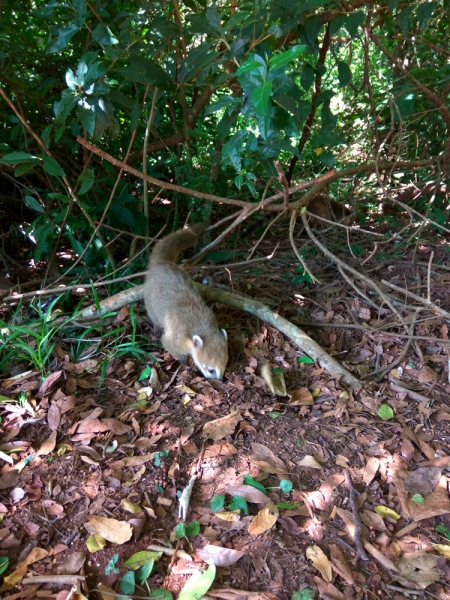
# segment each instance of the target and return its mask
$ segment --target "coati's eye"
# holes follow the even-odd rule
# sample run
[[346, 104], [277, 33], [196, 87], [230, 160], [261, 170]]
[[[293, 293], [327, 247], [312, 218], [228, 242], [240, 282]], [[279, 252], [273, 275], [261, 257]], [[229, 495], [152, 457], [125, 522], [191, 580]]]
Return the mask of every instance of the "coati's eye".
[[215, 368], [208, 368], [208, 372], [210, 375], [214, 375], [216, 372]]

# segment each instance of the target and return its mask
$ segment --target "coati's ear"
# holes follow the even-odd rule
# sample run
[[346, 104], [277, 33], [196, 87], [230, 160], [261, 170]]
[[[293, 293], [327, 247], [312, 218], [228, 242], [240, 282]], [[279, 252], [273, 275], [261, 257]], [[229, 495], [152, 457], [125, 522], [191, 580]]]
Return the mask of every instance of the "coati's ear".
[[193, 343], [195, 348], [199, 348], [203, 347], [203, 340], [200, 336], [196, 335], [194, 335], [192, 339]]
[[227, 339], [227, 333], [225, 329], [221, 329], [221, 331], [225, 339]]

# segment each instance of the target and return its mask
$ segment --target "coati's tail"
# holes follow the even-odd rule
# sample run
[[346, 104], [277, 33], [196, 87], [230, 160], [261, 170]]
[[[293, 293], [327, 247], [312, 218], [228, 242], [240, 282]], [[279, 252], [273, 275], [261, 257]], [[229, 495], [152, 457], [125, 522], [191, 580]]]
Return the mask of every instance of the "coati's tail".
[[156, 244], [151, 254], [150, 260], [150, 264], [174, 263], [179, 255], [185, 250], [194, 245], [205, 231], [205, 225], [198, 223], [188, 228], [179, 230], [165, 237]]

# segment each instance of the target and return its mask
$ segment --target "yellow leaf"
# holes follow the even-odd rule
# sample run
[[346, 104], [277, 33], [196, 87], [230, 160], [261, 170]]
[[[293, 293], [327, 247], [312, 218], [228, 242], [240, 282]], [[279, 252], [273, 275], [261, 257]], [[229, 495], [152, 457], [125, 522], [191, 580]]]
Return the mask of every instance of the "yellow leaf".
[[97, 534], [91, 534], [88, 538], [86, 542], [87, 547], [89, 551], [89, 552], [93, 553], [98, 551], [102, 549], [106, 546], [106, 541], [101, 535]]
[[297, 463], [300, 466], [317, 469], [323, 469], [323, 467], [318, 463], [314, 457], [310, 455], [306, 455], [302, 460]]
[[128, 541], [132, 536], [133, 531], [129, 523], [118, 521], [119, 520], [93, 515], [90, 520], [90, 523], [96, 532], [108, 541], [118, 544], [122, 544]]
[[4, 577], [3, 585], [0, 590], [1, 591], [7, 590], [12, 588], [16, 586], [22, 579], [26, 575], [27, 571], [27, 567], [28, 566], [24, 565], [19, 568], [9, 575]]
[[332, 580], [332, 572], [331, 565], [327, 557], [319, 546], [311, 546], [306, 549], [306, 556], [320, 572], [326, 582], [330, 583]]
[[218, 513], [214, 513], [215, 515], [216, 516], [222, 520], [229, 522], [239, 521], [240, 520], [240, 516], [236, 512], [230, 511], [223, 511], [225, 512]]
[[312, 393], [313, 398], [317, 397], [320, 393], [320, 388], [316, 388]]
[[432, 544], [433, 549], [437, 551], [438, 553], [447, 558], [450, 558], [450, 545], [449, 545]]
[[41, 548], [36, 547], [31, 551], [25, 559], [16, 565], [16, 570], [23, 566], [27, 566], [32, 564], [46, 557], [49, 553], [45, 550]]
[[261, 368], [261, 375], [267, 384], [272, 393], [282, 396], [286, 396], [286, 386], [283, 372], [276, 373], [272, 373], [271, 367], [269, 363], [264, 363]]
[[275, 505], [271, 504], [259, 511], [249, 526], [249, 533], [252, 535], [258, 535], [270, 529], [276, 522], [279, 514], [278, 509]]
[[380, 515], [383, 519], [389, 516], [390, 517], [398, 521], [401, 517], [393, 510], [384, 505], [380, 505], [376, 507], [375, 508], [375, 512]]
[[142, 508], [138, 505], [125, 498], [121, 499], [121, 504], [122, 508], [128, 512], [135, 514], [142, 512]]

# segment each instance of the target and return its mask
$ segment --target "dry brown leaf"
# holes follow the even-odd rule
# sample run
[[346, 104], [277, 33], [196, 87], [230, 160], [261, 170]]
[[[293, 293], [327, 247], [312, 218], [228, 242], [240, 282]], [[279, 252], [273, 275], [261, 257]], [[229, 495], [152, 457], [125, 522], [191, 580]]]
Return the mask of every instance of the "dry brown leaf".
[[319, 577], [314, 577], [317, 585], [320, 597], [324, 600], [351, 600], [351, 596], [349, 594], [343, 595], [332, 583], [321, 580]]
[[35, 547], [31, 551], [25, 559], [16, 565], [16, 570], [24, 566], [26, 567], [38, 561], [39, 561], [48, 556], [49, 552], [41, 548]]
[[291, 399], [285, 404], [290, 407], [294, 406], [313, 405], [314, 401], [313, 397], [310, 391], [305, 387], [298, 388], [299, 389], [287, 392], [287, 394]]
[[215, 565], [221, 567], [226, 567], [230, 566], [239, 560], [245, 554], [244, 552], [218, 546], [208, 544], [208, 545], [196, 550], [196, 554], [206, 563], [209, 559], [213, 559]]
[[117, 595], [115, 591], [111, 588], [101, 583], [98, 584], [98, 589], [102, 600], [111, 600], [111, 598], [113, 598]]
[[288, 516], [283, 516], [278, 519], [278, 524], [279, 524], [292, 535], [297, 536], [304, 534], [305, 529], [300, 526], [292, 517]]
[[43, 382], [40, 387], [38, 393], [39, 396], [43, 396], [49, 391], [52, 386], [61, 376], [63, 372], [64, 371], [60, 370], [50, 374]]
[[111, 431], [117, 435], [123, 435], [127, 433], [132, 429], [132, 425], [127, 425], [115, 419], [111, 418], [105, 418], [100, 421], [102, 425], [106, 426], [107, 430]]
[[354, 524], [353, 517], [352, 513], [344, 509], [342, 509], [338, 507], [336, 507], [336, 513], [344, 522], [348, 530], [350, 536], [353, 540], [355, 533], [355, 529]]
[[402, 516], [407, 519], [412, 518], [417, 521], [445, 514], [450, 513], [450, 501], [447, 489], [447, 479], [445, 475], [441, 476], [438, 486], [432, 492], [426, 496], [425, 503], [420, 503], [412, 502], [410, 495], [404, 488], [404, 481], [409, 474], [405, 469], [399, 468], [393, 462], [392, 469], [392, 478], [396, 488], [400, 502]]
[[68, 555], [61, 564], [57, 566], [56, 572], [59, 574], [74, 574], [79, 572], [84, 565], [86, 558], [86, 552], [82, 551], [73, 552]]
[[132, 536], [133, 531], [129, 523], [118, 521], [119, 520], [93, 515], [89, 521], [96, 532], [108, 541], [118, 544], [122, 544], [128, 541]]
[[322, 465], [320, 465], [314, 457], [310, 455], [305, 455], [302, 460], [297, 463], [300, 466], [310, 468], [318, 469], [322, 470], [323, 469]]
[[432, 368], [428, 366], [423, 366], [419, 373], [419, 378], [418, 378], [420, 383], [428, 383], [432, 382], [437, 381], [438, 377], [437, 374]]
[[409, 474], [404, 480], [404, 489], [411, 494], [416, 494], [428, 495], [434, 490], [439, 483], [443, 469], [440, 467], [420, 467]]
[[340, 547], [336, 544], [329, 544], [329, 548], [332, 568], [350, 585], [353, 585], [355, 582], [351, 569]]
[[49, 427], [52, 431], [56, 431], [60, 425], [61, 415], [60, 410], [56, 403], [52, 402], [48, 411], [47, 415], [47, 419]]
[[83, 433], [101, 433], [109, 430], [108, 424], [104, 423], [98, 419], [85, 419], [78, 424], [77, 431], [78, 434]]
[[15, 471], [11, 471], [4, 473], [0, 478], [0, 490], [8, 489], [8, 488], [16, 486], [19, 480], [19, 474]]
[[231, 511], [224, 511], [219, 513], [215, 513], [215, 516], [224, 521], [229, 522], [235, 522], [240, 521], [240, 516], [238, 513]]
[[282, 476], [282, 478], [288, 478], [288, 470], [284, 462], [269, 448], [263, 444], [253, 443], [252, 446], [252, 450], [255, 456], [257, 464], [262, 468], [264, 467], [264, 472], [275, 473]]
[[271, 501], [269, 497], [258, 489], [252, 486], [243, 484], [243, 485], [230, 486], [226, 486], [223, 493], [228, 494], [232, 496], [240, 496], [244, 498], [247, 502], [254, 503], [267, 504]]
[[258, 512], [258, 513], [250, 524], [248, 530], [251, 535], [258, 535], [270, 529], [276, 522], [278, 518], [278, 509], [275, 505], [271, 504], [270, 507], [266, 507]]
[[367, 527], [371, 527], [379, 531], [386, 531], [387, 529], [385, 522], [382, 516], [372, 511], [365, 510], [360, 513], [361, 520]]
[[217, 441], [234, 432], [238, 422], [242, 419], [240, 412], [235, 412], [221, 418], [209, 422], [204, 425], [203, 430], [207, 437], [215, 441]]
[[380, 462], [379, 458], [374, 457], [370, 457], [367, 461], [366, 465], [359, 471], [363, 476], [363, 481], [367, 486], [371, 483], [377, 472], [379, 468]]
[[36, 456], [45, 456], [51, 453], [54, 449], [56, 445], [57, 433], [56, 431], [53, 431], [47, 440], [44, 441], [39, 449], [36, 454]]
[[191, 424], [187, 425], [182, 431], [180, 437], [180, 441], [181, 445], [185, 444], [189, 438], [190, 438], [194, 431], [195, 427], [195, 425], [191, 423]]
[[335, 461], [337, 465], [346, 468], [350, 462], [349, 459], [344, 456], [340, 454], [336, 455], [336, 461]]
[[418, 551], [413, 553], [408, 553], [401, 557], [395, 564], [398, 570], [399, 576], [416, 585], [420, 588], [424, 589], [433, 583], [439, 580], [441, 576], [441, 572], [437, 569], [436, 565], [438, 561], [443, 560], [441, 556], [424, 551]]
[[138, 456], [126, 457], [123, 459], [122, 458], [124, 466], [129, 467], [133, 467], [142, 465], [154, 459], [155, 453], [153, 453], [149, 455]]
[[321, 548], [315, 545], [307, 548], [306, 551], [306, 556], [321, 573], [326, 582], [332, 582], [332, 570], [331, 565], [327, 557], [321, 549]]
[[364, 539], [361, 539], [362, 543], [365, 550], [375, 558], [386, 570], [391, 571], [395, 573], [397, 569], [393, 562], [381, 552], [377, 549], [371, 544]]
[[63, 514], [64, 513], [64, 509], [62, 505], [52, 500], [48, 499], [44, 499], [42, 503], [42, 504], [45, 508], [46, 513], [51, 516], [59, 516]]
[[277, 369], [277, 372], [272, 372], [272, 369], [269, 363], [264, 363], [261, 368], [261, 375], [267, 384], [272, 393], [276, 394], [280, 396], [286, 396], [286, 386], [284, 377], [284, 373], [279, 369]]

